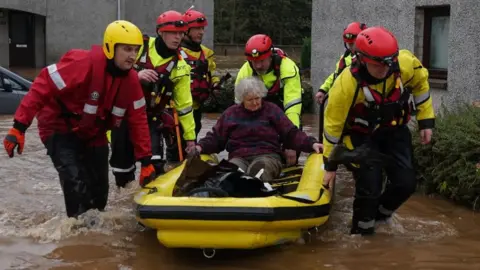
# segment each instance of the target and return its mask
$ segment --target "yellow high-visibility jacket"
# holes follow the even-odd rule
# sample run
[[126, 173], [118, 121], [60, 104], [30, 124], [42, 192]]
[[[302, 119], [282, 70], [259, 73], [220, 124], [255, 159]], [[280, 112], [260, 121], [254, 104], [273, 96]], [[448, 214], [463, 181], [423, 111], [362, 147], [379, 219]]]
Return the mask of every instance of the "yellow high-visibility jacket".
[[[343, 71], [335, 81], [329, 93], [329, 99], [325, 109], [323, 142], [324, 146], [323, 154], [326, 162], [335, 144], [340, 143], [340, 139], [344, 130], [345, 122], [349, 113], [352, 103], [357, 104], [365, 102], [365, 96], [362, 91], [358, 91], [358, 96], [354, 102], [353, 99], [358, 86], [356, 81], [351, 72], [350, 68]], [[400, 50], [398, 58], [400, 69], [401, 79], [405, 88], [411, 88], [417, 112], [416, 118], [420, 129], [426, 129], [433, 128], [435, 116], [430, 90], [428, 79], [428, 70], [422, 66], [421, 62], [408, 50]], [[387, 96], [391, 90], [395, 88], [394, 74], [391, 74], [386, 80], [375, 85], [370, 85], [371, 88], [380, 93], [382, 93], [384, 83], [386, 83], [385, 91]], [[342, 141], [348, 148], [353, 149], [349, 136], [344, 136]]]
[[[180, 123], [184, 131], [183, 136], [185, 140], [195, 140], [196, 137], [195, 132], [195, 124], [192, 111], [192, 107], [193, 103], [190, 88], [190, 74], [191, 68], [184, 59], [180, 57], [176, 66], [171, 72], [169, 79], [174, 83], [173, 96], [174, 106], [178, 113]], [[165, 59], [158, 54], [155, 47], [155, 37], [150, 37], [148, 44], [148, 56], [154, 67], [157, 67], [163, 65], [172, 60], [173, 56]], [[141, 57], [144, 47], [142, 44], [137, 57], [137, 61]]]
[[[280, 77], [283, 90], [283, 108], [287, 116], [296, 127], [300, 127], [300, 117], [302, 106], [302, 90], [300, 74], [299, 70], [294, 61], [287, 57], [284, 57], [281, 62], [280, 67]], [[248, 77], [253, 76], [253, 70], [248, 61], [246, 61], [239, 71], [236, 80], [235, 85], [237, 85], [241, 79]], [[271, 88], [277, 80], [273, 70], [264, 75], [258, 75], [263, 81], [267, 89]]]
[[334, 82], [334, 81], [339, 75], [343, 70], [339, 70], [339, 65], [343, 58], [345, 62], [345, 68], [343, 69], [347, 69], [351, 64], [352, 60], [352, 54], [348, 54], [346, 57], [342, 55], [339, 60], [336, 64], [336, 68], [334, 72], [330, 74], [322, 85], [320, 86], [319, 91], [323, 90], [323, 92], [328, 93]]

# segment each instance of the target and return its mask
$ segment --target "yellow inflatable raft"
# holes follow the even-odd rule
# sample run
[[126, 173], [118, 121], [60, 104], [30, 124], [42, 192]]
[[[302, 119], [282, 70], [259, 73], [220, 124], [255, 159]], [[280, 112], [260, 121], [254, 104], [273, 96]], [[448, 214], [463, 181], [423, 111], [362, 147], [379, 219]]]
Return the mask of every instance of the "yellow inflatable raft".
[[[290, 185], [292, 192], [267, 197], [255, 198], [242, 198], [176, 197], [172, 196], [175, 185], [185, 167], [186, 160], [179, 166], [154, 180], [135, 194], [134, 199], [137, 205], [136, 212], [137, 221], [144, 226], [157, 230], [157, 238], [165, 246], [171, 248], [196, 248], [203, 249], [205, 257], [213, 257], [216, 249], [252, 249], [281, 244], [298, 240], [306, 230], [318, 227], [326, 223], [329, 217], [331, 199], [332, 195], [322, 186], [324, 172], [323, 165], [323, 158], [321, 154], [311, 154], [307, 159], [303, 167], [284, 169], [285, 174], [292, 173], [288, 176], [272, 183], [272, 187], [277, 188]], [[204, 161], [209, 156], [201, 156]]]

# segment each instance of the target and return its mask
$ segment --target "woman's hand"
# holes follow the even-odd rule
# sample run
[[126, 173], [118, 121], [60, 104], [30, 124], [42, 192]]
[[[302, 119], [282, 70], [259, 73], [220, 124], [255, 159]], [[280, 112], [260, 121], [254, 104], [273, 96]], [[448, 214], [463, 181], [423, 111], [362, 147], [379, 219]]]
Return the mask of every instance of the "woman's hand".
[[194, 141], [187, 141], [187, 146], [185, 150], [187, 154], [187, 156], [191, 157], [198, 156], [199, 156], [202, 150], [202, 148], [200, 145], [196, 145]]
[[315, 152], [318, 153], [322, 153], [323, 151], [323, 144], [319, 143], [314, 143], [312, 147]]
[[284, 155], [286, 160], [286, 166], [289, 167], [295, 165], [296, 161], [296, 152], [295, 150], [287, 149], [284, 151]]

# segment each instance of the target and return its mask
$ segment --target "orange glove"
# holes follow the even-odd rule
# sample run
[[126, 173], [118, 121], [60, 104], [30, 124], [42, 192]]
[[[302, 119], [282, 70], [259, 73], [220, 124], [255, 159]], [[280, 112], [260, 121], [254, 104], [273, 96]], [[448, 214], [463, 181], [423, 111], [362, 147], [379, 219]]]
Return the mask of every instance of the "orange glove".
[[140, 186], [143, 187], [155, 179], [155, 175], [156, 173], [153, 164], [149, 164], [148, 166], [142, 166], [141, 169], [140, 177], [139, 182]]
[[24, 133], [20, 131], [16, 128], [11, 128], [8, 133], [4, 140], [4, 147], [10, 158], [14, 157], [14, 153], [15, 147], [17, 147], [18, 145], [17, 152], [18, 154], [22, 154], [24, 148], [25, 138], [25, 133]]

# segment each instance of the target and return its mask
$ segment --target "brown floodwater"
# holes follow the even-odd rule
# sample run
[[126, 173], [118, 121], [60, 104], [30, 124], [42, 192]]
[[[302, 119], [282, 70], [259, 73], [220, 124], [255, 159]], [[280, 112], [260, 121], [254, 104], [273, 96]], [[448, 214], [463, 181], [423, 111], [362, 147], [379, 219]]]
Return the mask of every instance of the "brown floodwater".
[[[441, 199], [416, 194], [400, 208], [391, 225], [379, 227], [374, 237], [350, 236], [348, 227], [351, 216], [353, 185], [347, 172], [340, 173], [336, 191], [336, 200], [330, 217], [331, 221], [324, 232], [312, 236], [311, 242], [302, 242], [252, 251], [219, 251], [212, 260], [204, 258], [200, 250], [178, 250], [168, 249], [159, 244], [153, 231], [141, 231], [135, 222], [132, 200], [136, 187], [118, 190], [111, 174], [109, 200], [106, 212], [89, 211], [77, 220], [67, 218], [64, 211], [64, 202], [57, 174], [40, 142], [35, 123], [27, 132], [24, 154], [11, 159], [2, 150], [0, 154], [0, 250], [0, 269], [151, 269], [174, 270], [206, 268], [231, 270], [250, 269], [393, 269], [480, 269], [480, 218], [474, 212]], [[305, 132], [316, 135], [318, 118], [313, 114], [304, 117]], [[0, 132], [2, 140], [12, 122], [12, 116], [0, 116]], [[201, 137], [211, 127], [218, 115], [212, 114], [205, 119]]]

